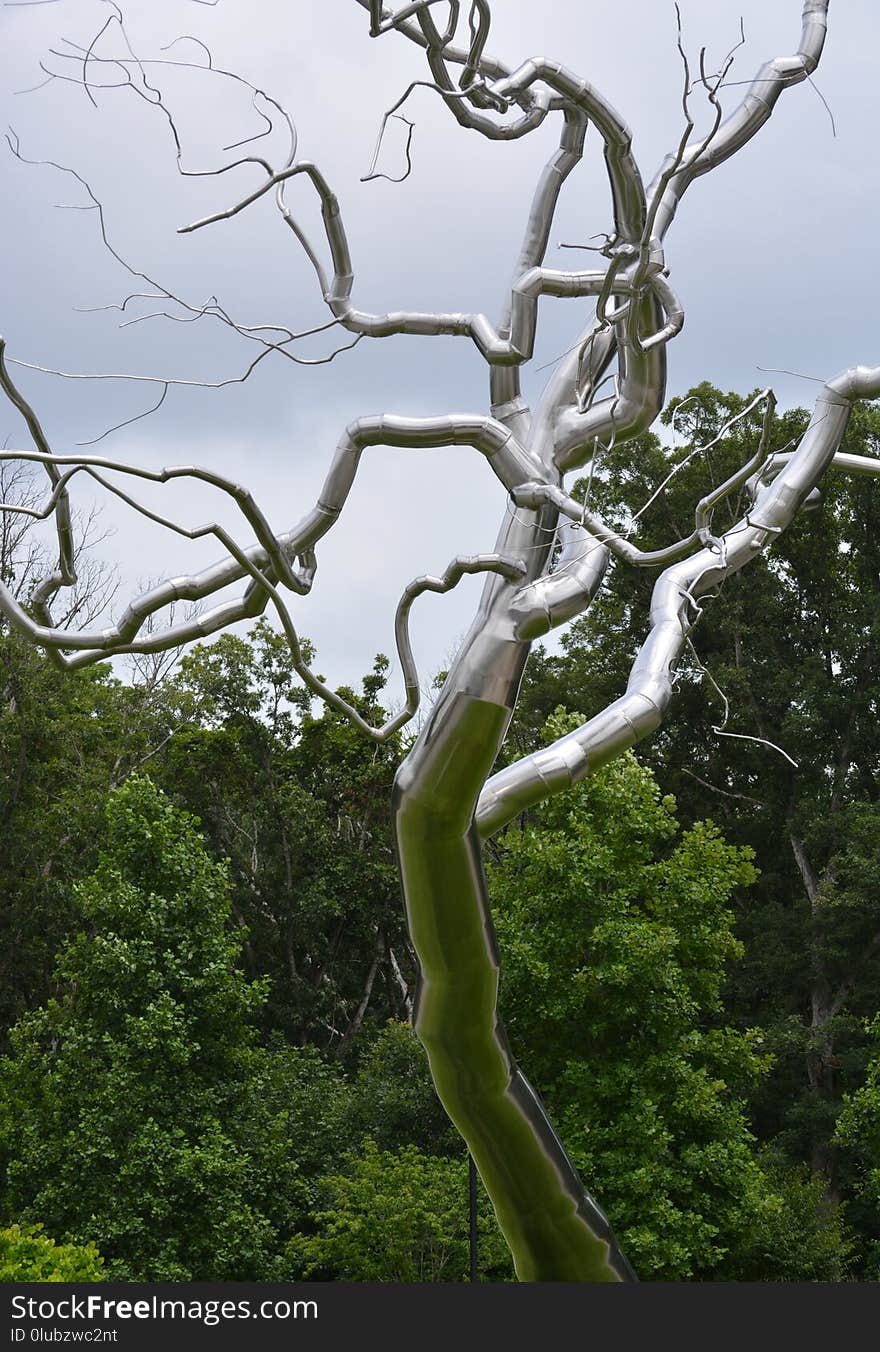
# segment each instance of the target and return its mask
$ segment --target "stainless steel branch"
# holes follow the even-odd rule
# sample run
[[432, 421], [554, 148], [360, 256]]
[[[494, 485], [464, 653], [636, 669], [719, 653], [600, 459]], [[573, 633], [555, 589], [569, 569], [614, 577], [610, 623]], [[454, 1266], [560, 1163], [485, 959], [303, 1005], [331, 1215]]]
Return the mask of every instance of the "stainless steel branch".
[[665, 162], [648, 191], [648, 201], [657, 203], [655, 232], [661, 240], [670, 226], [682, 196], [693, 180], [716, 167], [743, 147], [760, 129], [770, 117], [777, 102], [784, 90], [807, 79], [816, 69], [821, 58], [826, 35], [829, 0], [805, 0], [802, 17], [802, 31], [798, 50], [793, 56], [775, 58], [761, 67], [746, 91], [740, 103], [721, 126], [709, 146], [693, 148], [667, 183], [665, 172], [670, 160]]
[[[75, 554], [69, 498], [63, 486], [59, 487], [60, 476], [56, 467], [50, 462], [45, 462], [48, 480], [57, 491], [55, 517], [58, 546], [58, 566], [54, 572], [38, 583], [33, 594], [33, 603], [38, 612], [45, 617], [49, 602], [62, 586], [72, 586], [76, 584]], [[48, 452], [49, 446], [36, 413], [10, 380], [5, 360], [5, 343], [0, 337], [0, 386], [24, 420], [36, 447], [42, 452]]]
[[[0, 583], [0, 609], [21, 634], [57, 653], [65, 665], [73, 667], [101, 660], [112, 653], [154, 652], [207, 636], [237, 619], [258, 615], [267, 601], [259, 595], [266, 573], [302, 594], [311, 588], [315, 546], [338, 519], [356, 475], [363, 449], [379, 444], [416, 447], [468, 444], [482, 452], [505, 487], [511, 489], [531, 473], [542, 473], [542, 467], [504, 426], [487, 416], [452, 415], [431, 419], [409, 419], [386, 415], [356, 420], [342, 436], [317, 503], [294, 530], [276, 537], [247, 490], [215, 473], [192, 466], [171, 467], [154, 473], [102, 457], [55, 455], [44, 441], [40, 451], [0, 451], [0, 458], [33, 459], [51, 468], [55, 490], [44, 513], [48, 514], [67, 501], [67, 483], [72, 475], [83, 471], [93, 478], [100, 467], [161, 484], [183, 477], [200, 479], [232, 495], [259, 539], [259, 545], [234, 553], [200, 574], [172, 579], [147, 591], [130, 603], [119, 622], [99, 632], [71, 632], [32, 620], [9, 590]], [[139, 639], [138, 635], [149, 618], [178, 599], [200, 600], [249, 574], [259, 583], [238, 602], [229, 602]], [[212, 534], [229, 546], [225, 536], [215, 524], [188, 531], [149, 511], [102, 478], [100, 483], [149, 518], [192, 538]], [[0, 339], [0, 384], [33, 427], [39, 427], [30, 406], [14, 385], [2, 360], [2, 343]], [[57, 472], [60, 464], [72, 467], [65, 477]], [[299, 559], [300, 570], [292, 570], [289, 559]], [[63, 650], [75, 650], [75, 656], [65, 658]], [[325, 699], [326, 691], [312, 686]]]
[[525, 585], [511, 600], [510, 607], [515, 637], [522, 641], [530, 641], [565, 623], [586, 610], [602, 584], [610, 559], [609, 549], [587, 533], [579, 523], [565, 522], [559, 528], [561, 549], [553, 571]]
[[880, 397], [880, 368], [855, 367], [829, 382], [817, 400], [812, 420], [796, 452], [786, 457], [773, 481], [759, 489], [753, 507], [715, 542], [664, 571], [655, 586], [650, 611], [650, 630], [633, 667], [625, 695], [574, 732], [490, 778], [480, 796], [475, 819], [482, 838], [491, 835], [527, 807], [575, 783], [656, 729], [672, 700], [674, 671], [684, 643], [701, 613], [701, 599], [771, 545], [792, 521], [827, 469], [838, 461], [839, 467], [876, 474], [880, 468], [865, 458], [837, 454], [854, 401]]

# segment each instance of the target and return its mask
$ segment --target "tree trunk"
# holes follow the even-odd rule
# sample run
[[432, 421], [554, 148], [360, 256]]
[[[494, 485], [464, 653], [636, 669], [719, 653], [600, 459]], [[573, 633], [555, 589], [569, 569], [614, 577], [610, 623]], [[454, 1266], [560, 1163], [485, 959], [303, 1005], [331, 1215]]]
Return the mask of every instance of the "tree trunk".
[[[827, 1104], [838, 1098], [832, 1022], [836, 1010], [825, 964], [825, 935], [820, 884], [801, 841], [791, 834], [790, 842], [811, 908], [811, 928], [810, 1023], [806, 1056], [806, 1067], [809, 1086], [816, 1097]], [[840, 1200], [836, 1179], [837, 1152], [830, 1142], [818, 1139], [813, 1142], [810, 1161], [812, 1172], [824, 1182], [823, 1205], [834, 1205]]]
[[[535, 1093], [513, 1059], [497, 1009], [499, 965], [480, 846], [473, 820], [477, 799], [494, 762], [510, 720], [530, 646], [516, 639], [509, 604], [518, 585], [495, 577], [486, 583], [478, 612], [430, 718], [395, 779], [393, 816], [395, 839], [409, 927], [420, 970], [413, 1025], [427, 1051], [435, 1086], [448, 1114], [464, 1138], [493, 1203], [520, 1280], [627, 1281], [635, 1278], [601, 1210], [586, 1192]], [[546, 564], [556, 522], [556, 513], [545, 509], [507, 516], [496, 547], [501, 555], [527, 560], [529, 579], [539, 576]]]

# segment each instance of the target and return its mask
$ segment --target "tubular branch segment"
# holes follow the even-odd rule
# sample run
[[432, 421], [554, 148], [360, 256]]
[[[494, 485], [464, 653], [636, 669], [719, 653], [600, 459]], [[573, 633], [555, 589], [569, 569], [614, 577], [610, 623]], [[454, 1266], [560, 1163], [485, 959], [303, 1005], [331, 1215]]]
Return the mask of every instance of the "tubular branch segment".
[[[423, 50], [427, 50], [430, 45], [420, 26], [412, 21], [417, 8], [407, 6], [408, 14], [401, 10], [395, 12], [382, 6], [381, 0], [356, 0], [359, 5], [370, 12], [372, 28], [381, 26], [382, 32], [394, 30], [401, 33]], [[451, 65], [467, 66], [472, 51], [451, 47], [460, 12], [460, 0], [429, 0], [429, 5], [444, 2], [450, 5], [449, 23], [439, 44], [444, 60]], [[479, 71], [486, 78], [499, 78], [509, 73], [509, 68], [483, 51], [479, 57]], [[429, 7], [422, 0], [421, 9]], [[378, 32], [370, 36], [381, 36]]]
[[805, 0], [802, 18], [802, 33], [798, 49], [794, 56], [776, 58], [762, 65], [746, 91], [739, 105], [722, 124], [710, 144], [696, 147], [685, 154], [681, 163], [670, 177], [666, 173], [674, 157], [667, 159], [648, 191], [648, 199], [656, 211], [655, 232], [661, 240], [671, 224], [682, 196], [693, 180], [716, 167], [738, 151], [755, 135], [770, 117], [779, 98], [784, 90], [807, 79], [817, 68], [825, 42], [829, 0]]
[[[621, 561], [637, 567], [654, 567], [683, 557], [699, 542], [706, 544], [714, 541], [709, 532], [713, 510], [722, 500], [748, 484], [765, 464], [769, 454], [769, 438], [776, 401], [772, 391], [766, 390], [760, 394], [740, 413], [730, 420], [706, 447], [697, 447], [692, 454], [710, 449], [733, 425], [751, 413], [760, 402], [765, 402], [765, 411], [760, 441], [755, 454], [732, 475], [698, 502], [694, 513], [695, 527], [690, 535], [662, 549], [651, 551], [641, 551], [624, 535], [607, 525], [597, 514], [555, 485], [543, 483], [522, 484], [511, 492], [517, 506], [533, 508], [549, 502], [572, 523], [579, 526]], [[635, 516], [633, 524], [643, 514], [682, 465], [678, 464], [670, 473]]]
[[[671, 701], [675, 667], [687, 638], [699, 618], [702, 598], [772, 544], [790, 524], [823, 474], [835, 461], [855, 399], [880, 397], [880, 368], [855, 367], [827, 383], [817, 402], [813, 418], [796, 451], [787, 459], [772, 482], [759, 489], [753, 507], [717, 541], [664, 571], [655, 585], [650, 612], [650, 632], [633, 665], [626, 694], [574, 732], [490, 778], [479, 800], [475, 821], [481, 836], [486, 838], [533, 803], [576, 783], [657, 728]], [[613, 551], [621, 547], [618, 541], [607, 543]]]
[[[58, 546], [58, 565], [55, 571], [37, 584], [32, 595], [32, 603], [37, 614], [48, 622], [48, 607], [52, 598], [61, 587], [70, 587], [76, 584], [75, 552], [69, 498], [56, 466], [48, 460], [45, 465], [48, 478], [53, 490], [55, 523]], [[0, 386], [22, 417], [38, 450], [46, 455], [50, 448], [37, 415], [12, 382], [5, 362], [5, 342], [0, 336]]]
[[[314, 547], [339, 517], [353, 483], [363, 450], [370, 445], [437, 446], [468, 443], [482, 452], [507, 488], [541, 467], [503, 425], [490, 418], [456, 415], [433, 419], [410, 419], [387, 416], [360, 419], [345, 430], [316, 505], [292, 532], [277, 537], [247, 489], [213, 472], [193, 466], [172, 467], [154, 473], [102, 457], [53, 454], [28, 403], [14, 385], [2, 360], [3, 348], [0, 339], [0, 383], [41, 445], [38, 450], [3, 450], [0, 459], [33, 461], [46, 466], [53, 489], [42, 509], [4, 508], [40, 519], [56, 516], [63, 505], [69, 522], [68, 485], [75, 476], [85, 474], [146, 518], [191, 540], [213, 535], [227, 550], [226, 558], [200, 574], [171, 579], [134, 598], [118, 622], [102, 631], [78, 632], [55, 627], [44, 599], [48, 589], [46, 581], [35, 588], [42, 610], [35, 621], [15, 598], [10, 589], [0, 582], [0, 610], [20, 633], [46, 648], [59, 664], [73, 669], [116, 654], [157, 652], [210, 634], [238, 619], [255, 617], [272, 600], [290, 644], [296, 671], [315, 694], [347, 716], [372, 739], [383, 742], [413, 717], [418, 707], [420, 687], [408, 635], [408, 617], [413, 600], [424, 591], [447, 592], [467, 573], [494, 573], [512, 582], [521, 581], [527, 571], [524, 563], [494, 554], [456, 558], [441, 578], [423, 576], [406, 588], [394, 622], [406, 694], [404, 709], [378, 729], [315, 676], [306, 663], [292, 619], [276, 583], [302, 596], [311, 589], [317, 565]], [[107, 471], [159, 484], [190, 477], [219, 489], [234, 499], [259, 543], [245, 550], [217, 522], [189, 529], [145, 507], [100, 471]], [[242, 598], [139, 637], [153, 615], [180, 599], [201, 600], [245, 576], [252, 580]], [[68, 581], [51, 581], [53, 592], [76, 581], [72, 569]]]
[[[520, 91], [517, 101], [523, 109], [522, 114], [510, 122], [498, 123], [480, 109], [482, 104], [505, 112], [507, 101], [498, 102], [486, 89], [485, 82], [491, 68], [483, 59], [483, 51], [488, 33], [490, 14], [486, 0], [478, 0], [471, 7], [472, 22], [476, 15], [476, 25], [472, 27], [472, 42], [462, 62], [460, 54], [449, 48], [449, 31], [441, 36], [427, 7], [421, 8], [416, 18], [426, 47], [430, 70], [454, 117], [465, 128], [477, 131], [490, 140], [514, 140], [530, 133], [542, 123], [550, 107], [549, 99], [542, 92]], [[461, 64], [463, 68], [457, 90], [447, 67], [452, 63]], [[459, 97], [461, 90], [466, 90], [470, 96], [467, 103]]]
[[348, 330], [360, 336], [379, 338], [398, 335], [469, 336], [489, 365], [519, 365], [531, 359], [534, 350], [538, 298], [543, 295], [562, 298], [642, 295], [646, 289], [656, 296], [667, 316], [664, 326], [640, 342], [642, 352], [667, 342], [679, 332], [684, 320], [683, 309], [659, 269], [635, 289], [625, 274], [619, 277], [620, 257], [609, 271], [563, 271], [538, 267], [531, 260], [543, 258], [562, 182], [583, 153], [582, 121], [571, 120], [564, 129], [560, 151], [542, 176], [529, 220], [520, 269], [516, 272], [502, 325], [496, 329], [484, 314], [402, 311], [374, 314], [355, 309], [351, 299], [355, 273], [338, 199], [316, 164], [303, 161], [272, 175], [266, 182], [232, 206], [180, 228], [185, 234], [233, 217], [271, 190], [303, 174], [309, 178], [318, 194], [325, 234], [334, 271], [330, 280], [287, 206], [281, 212], [307, 252], [332, 315]]
[[425, 575], [415, 579], [406, 587], [398, 607], [395, 619], [396, 644], [405, 683], [405, 707], [390, 726], [390, 731], [395, 731], [411, 719], [418, 709], [420, 698], [418, 675], [409, 637], [409, 615], [413, 602], [424, 593], [446, 594], [455, 587], [464, 576], [490, 572], [513, 583], [521, 581], [527, 570], [524, 561], [501, 557], [498, 553], [473, 556], [458, 556], [451, 562], [442, 576]]
[[510, 614], [514, 621], [515, 637], [521, 641], [531, 641], [568, 621], [587, 609], [602, 583], [610, 560], [610, 551], [581, 528], [580, 523], [566, 522], [560, 527], [561, 549], [553, 572], [527, 584], [519, 590], [510, 603]]
[[598, 129], [605, 144], [605, 156], [612, 192], [615, 227], [619, 240], [634, 243], [640, 239], [646, 218], [645, 194], [641, 176], [631, 151], [632, 134], [625, 121], [597, 89], [560, 64], [538, 57], [525, 62], [509, 76], [495, 82], [488, 87], [492, 95], [503, 100], [511, 100], [539, 82], [549, 85], [569, 104], [580, 109]]
[[[519, 281], [543, 264], [549, 242], [552, 225], [562, 189], [569, 176], [582, 159], [588, 123], [583, 113], [577, 109], [565, 109], [558, 150], [547, 163], [535, 189], [517, 262], [514, 269], [511, 289], [500, 320], [499, 333], [510, 336], [515, 289]], [[494, 364], [490, 370], [490, 397], [493, 406], [505, 405], [519, 399], [521, 390], [518, 370]]]
[[[577, 397], [560, 402], [553, 429], [553, 460], [559, 471], [565, 473], [580, 467], [593, 457], [597, 445], [612, 439], [619, 445], [649, 429], [661, 411], [665, 395], [667, 365], [664, 343], [642, 344], [640, 349], [633, 345], [627, 334], [614, 324], [614, 350], [617, 356], [617, 368], [614, 394], [596, 402], [590, 402], [598, 387], [590, 383], [590, 397], [585, 404]], [[659, 332], [658, 304], [651, 292], [647, 297], [631, 302], [637, 306], [641, 323], [649, 334]], [[585, 335], [579, 351], [590, 353], [603, 332], [612, 325], [599, 319]], [[572, 394], [577, 395], [581, 368], [578, 361]]]
[[624, 536], [609, 526], [595, 513], [554, 485], [534, 483], [523, 485], [513, 490], [511, 497], [518, 506], [536, 509], [546, 503], [550, 503], [573, 523], [580, 526], [598, 543], [623, 562], [642, 567], [653, 567], [685, 556], [700, 539], [696, 530], [689, 536], [663, 549], [652, 551], [642, 551]]

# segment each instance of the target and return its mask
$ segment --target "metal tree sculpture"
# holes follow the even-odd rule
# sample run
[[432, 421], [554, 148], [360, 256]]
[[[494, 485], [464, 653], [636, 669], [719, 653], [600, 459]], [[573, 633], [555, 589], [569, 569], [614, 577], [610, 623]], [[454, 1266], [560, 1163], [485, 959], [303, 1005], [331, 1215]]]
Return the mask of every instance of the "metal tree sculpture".
[[[662, 243], [690, 183], [740, 150], [766, 122], [783, 91], [811, 76], [823, 49], [829, 0], [805, 0], [797, 52], [763, 65], [733, 112], [723, 121], [719, 95], [732, 58], [710, 76], [703, 62], [693, 83], [685, 60], [684, 134], [647, 189], [633, 157], [629, 128], [598, 90], [557, 62], [532, 57], [512, 72], [485, 53], [491, 15], [488, 0], [473, 0], [467, 8], [468, 44], [452, 45], [463, 20], [460, 2], [427, 0], [390, 11], [377, 0], [357, 0], [369, 14], [371, 37], [394, 32], [423, 48], [434, 88], [460, 125], [494, 141], [522, 138], [553, 117], [560, 122], [559, 146], [537, 182], [509, 294], [496, 324], [480, 313], [361, 312], [353, 303], [354, 276], [340, 204], [318, 166], [297, 158], [294, 126], [281, 105], [249, 85], [266, 118], [290, 129], [290, 153], [280, 166], [254, 153], [233, 161], [262, 171], [259, 186], [225, 210], [183, 228], [190, 232], [230, 218], [269, 192], [314, 269], [332, 320], [359, 340], [397, 335], [458, 335], [472, 340], [489, 372], [489, 411], [412, 418], [386, 414], [359, 417], [341, 435], [318, 501], [291, 530], [277, 536], [247, 490], [208, 470], [183, 465], [156, 474], [94, 455], [55, 453], [0, 353], [0, 385], [26, 422], [34, 449], [5, 449], [3, 457], [43, 464], [51, 486], [43, 508], [7, 506], [57, 523], [58, 567], [33, 590], [27, 610], [0, 583], [0, 606], [12, 627], [70, 669], [118, 654], [156, 652], [203, 637], [273, 606], [288, 640], [297, 672], [310, 690], [380, 742], [415, 714], [420, 691], [408, 635], [409, 608], [422, 592], [448, 592], [465, 573], [487, 573], [479, 608], [429, 718], [396, 776], [394, 826], [408, 922], [421, 973], [414, 1027], [426, 1047], [437, 1092], [475, 1159], [522, 1280], [633, 1280], [632, 1272], [600, 1209], [586, 1193], [539, 1102], [511, 1055], [497, 1012], [498, 966], [480, 843], [529, 805], [570, 786], [656, 729], [670, 704], [675, 666], [708, 593], [766, 549], [789, 526], [830, 465], [877, 474], [880, 463], [837, 453], [854, 400], [880, 396], [880, 368], [854, 368], [826, 383], [797, 449], [773, 456], [767, 447], [774, 397], [765, 391], [764, 432], [749, 463], [695, 506], [693, 532], [660, 550], [645, 553], [564, 490], [564, 475], [587, 466], [591, 476], [610, 441], [619, 445], [650, 428], [664, 403], [667, 344], [682, 328], [684, 313], [668, 279]], [[341, 515], [364, 451], [379, 444], [396, 447], [470, 446], [487, 459], [505, 492], [507, 507], [494, 552], [454, 559], [442, 576], [417, 578], [405, 591], [396, 615], [396, 639], [406, 687], [405, 708], [379, 729], [312, 673], [305, 659], [286, 598], [308, 596], [315, 575], [316, 548]], [[571, 734], [494, 775], [490, 774], [510, 720], [532, 640], [586, 610], [610, 562], [659, 569], [646, 634], [623, 696]], [[53, 623], [52, 598], [75, 581], [68, 493], [75, 476], [87, 476], [151, 519], [191, 538], [213, 534], [225, 549], [221, 561], [199, 574], [171, 579], [134, 598], [112, 627], [76, 633]], [[579, 161], [590, 124], [602, 139], [614, 218], [595, 271], [560, 271], [543, 265], [563, 183]], [[243, 547], [220, 524], [189, 530], [148, 509], [106, 475], [110, 471], [156, 482], [193, 478], [228, 492], [257, 541]], [[595, 317], [561, 360], [534, 411], [521, 398], [520, 371], [533, 355], [539, 297], [595, 297]], [[95, 43], [63, 54], [85, 89], [109, 82], [130, 87], [163, 110], [180, 150], [175, 122], [130, 44], [123, 56], [101, 57]], [[333, 274], [328, 276], [285, 199], [286, 186], [303, 175], [317, 194]], [[241, 597], [162, 628], [159, 612], [181, 599], [199, 603], [239, 580], [246, 583]], [[300, 337], [288, 329], [248, 331], [212, 301], [205, 309], [259, 345], [258, 361]], [[713, 508], [732, 493], [744, 491], [751, 505], [738, 522], [717, 537], [712, 530]], [[695, 142], [688, 102], [698, 88], [711, 104], [711, 129]], [[180, 300], [147, 277], [156, 299]], [[123, 18], [114, 4], [105, 29]]]

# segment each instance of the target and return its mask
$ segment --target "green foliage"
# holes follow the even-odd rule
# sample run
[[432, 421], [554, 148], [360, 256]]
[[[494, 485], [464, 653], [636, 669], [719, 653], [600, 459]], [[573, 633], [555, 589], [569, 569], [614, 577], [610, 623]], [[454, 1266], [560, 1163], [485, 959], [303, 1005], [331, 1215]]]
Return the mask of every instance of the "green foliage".
[[169, 689], [160, 697], [148, 690], [126, 686], [111, 677], [105, 665], [74, 673], [59, 671], [41, 653], [0, 625], [0, 888], [0, 1046], [8, 1028], [24, 1010], [40, 1004], [50, 995], [53, 959], [75, 919], [71, 883], [94, 869], [103, 826], [105, 796], [140, 760], [161, 744], [182, 713], [175, 691]]
[[236, 968], [241, 939], [227, 926], [229, 903], [225, 869], [208, 858], [191, 819], [177, 811], [147, 780], [131, 779], [108, 800], [105, 843], [95, 872], [76, 892], [82, 928], [63, 946], [56, 969], [57, 995], [21, 1019], [11, 1033], [12, 1054], [0, 1065], [0, 1145], [6, 1161], [6, 1210], [75, 1242], [95, 1241], [106, 1258], [108, 1277], [150, 1280], [265, 1278], [274, 1275], [279, 1228], [290, 1231], [297, 1203], [296, 1165], [290, 1157], [284, 1116], [271, 1111], [280, 1094], [266, 1094], [266, 1079], [285, 1070], [256, 1048], [251, 1022], [265, 995], [262, 984], [248, 982]]
[[[272, 980], [260, 1021], [263, 1030], [282, 1032], [290, 1041], [346, 1050], [359, 1030], [356, 1016], [378, 949], [380, 956], [379, 978], [373, 981], [365, 1017], [379, 1023], [404, 1012], [398, 987], [390, 972], [390, 952], [413, 980], [389, 832], [390, 792], [400, 744], [375, 746], [333, 710], [313, 718], [310, 696], [297, 681], [286, 641], [261, 620], [246, 639], [226, 634], [209, 646], [198, 645], [181, 663], [181, 679], [195, 714], [177, 729], [154, 772], [171, 797], [198, 815], [211, 853], [229, 860], [232, 903], [237, 920], [249, 932], [244, 956], [250, 975], [267, 974]], [[379, 657], [359, 696], [345, 692], [366, 717], [381, 723], [383, 715], [378, 702], [388, 661]]]
[[359, 1059], [357, 1071], [346, 1096], [343, 1131], [346, 1139], [357, 1141], [370, 1136], [381, 1149], [392, 1150], [402, 1145], [414, 1145], [427, 1154], [446, 1155], [457, 1153], [463, 1148], [460, 1136], [450, 1122], [438, 1099], [431, 1080], [426, 1055], [410, 1025], [394, 1020], [367, 1041]]
[[0, 1230], [0, 1282], [100, 1282], [105, 1278], [103, 1259], [93, 1244], [80, 1245], [60, 1244], [43, 1233], [40, 1225], [22, 1227], [17, 1224]]
[[845, 1098], [836, 1126], [835, 1143], [844, 1149], [853, 1172], [855, 1200], [850, 1209], [858, 1213], [860, 1234], [863, 1238], [866, 1280], [880, 1280], [880, 1016], [876, 1016], [866, 1024], [873, 1050], [863, 1085]]
[[[752, 1248], [741, 1265], [742, 1280], [771, 1280], [783, 1282], [826, 1282], [851, 1280], [856, 1255], [849, 1209], [829, 1203], [824, 1179], [804, 1165], [793, 1166], [779, 1150], [762, 1149], [757, 1156], [765, 1179], [766, 1191], [763, 1200], [766, 1221], [753, 1237]], [[739, 1256], [732, 1254], [733, 1270]]]
[[[323, 1206], [310, 1217], [315, 1233], [297, 1236], [287, 1249], [294, 1279], [335, 1280], [354, 1282], [430, 1282], [467, 1281], [469, 1268], [468, 1213], [468, 1167], [466, 1157], [455, 1159], [425, 1155], [416, 1146], [406, 1145], [395, 1151], [383, 1151], [368, 1137], [359, 1153], [348, 1156], [344, 1171], [321, 1179]], [[479, 1272], [483, 1280], [504, 1280], [512, 1278], [510, 1261], [484, 1193], [478, 1209]]]
[[[795, 1188], [773, 1190], [757, 1159], [741, 1094], [769, 1068], [759, 1036], [717, 1023], [726, 968], [741, 952], [729, 904], [732, 891], [755, 881], [750, 850], [728, 845], [710, 822], [679, 830], [673, 799], [662, 796], [652, 775], [629, 753], [565, 796], [548, 802], [528, 828], [507, 833], [491, 875], [503, 972], [502, 1009], [513, 1045], [537, 1083], [586, 1182], [608, 1211], [626, 1251], [643, 1280], [764, 1279], [777, 1275], [768, 1256], [787, 1231]], [[560, 736], [579, 720], [558, 715], [547, 725], [550, 737]], [[815, 1250], [807, 1245], [801, 1255], [801, 1273], [812, 1273]]]
[[[819, 509], [803, 513], [772, 548], [724, 583], [721, 595], [706, 602], [692, 639], [701, 662], [730, 700], [729, 730], [783, 746], [796, 765], [763, 744], [716, 734], [725, 710], [717, 690], [686, 652], [680, 662], [675, 698], [663, 727], [639, 747], [639, 755], [676, 799], [682, 822], [692, 824], [710, 812], [731, 842], [752, 847], [761, 876], [737, 901], [736, 934], [744, 949], [731, 968], [723, 995], [730, 1023], [742, 1030], [759, 1026], [773, 1068], [747, 1091], [749, 1115], [756, 1134], [794, 1165], [805, 1163], [822, 1180], [826, 1205], [846, 1199], [848, 1218], [868, 1244], [878, 1229], [857, 1189], [852, 1154], [833, 1133], [841, 1102], [864, 1082], [871, 1045], [864, 1021], [874, 1012], [880, 967], [878, 896], [880, 820], [880, 730], [876, 701], [880, 680], [880, 499], [875, 481], [832, 471], [823, 482]], [[590, 499], [606, 518], [624, 528], [674, 468], [675, 472], [636, 527], [639, 546], [654, 549], [690, 532], [695, 502], [752, 456], [760, 434], [761, 408], [725, 430], [725, 423], [744, 409], [748, 399], [702, 383], [671, 403], [664, 416], [672, 446], [649, 434], [604, 453]], [[507, 755], [530, 748], [546, 715], [558, 704], [594, 712], [622, 694], [633, 658], [647, 631], [653, 572], [616, 567], [590, 611], [564, 636], [562, 654], [538, 654], [530, 661]], [[880, 455], [880, 405], [858, 404], [852, 412], [842, 450], [861, 455]], [[794, 409], [773, 419], [770, 448], [791, 449], [809, 421], [805, 411]], [[715, 509], [715, 534], [733, 524], [748, 503], [735, 497]]]

